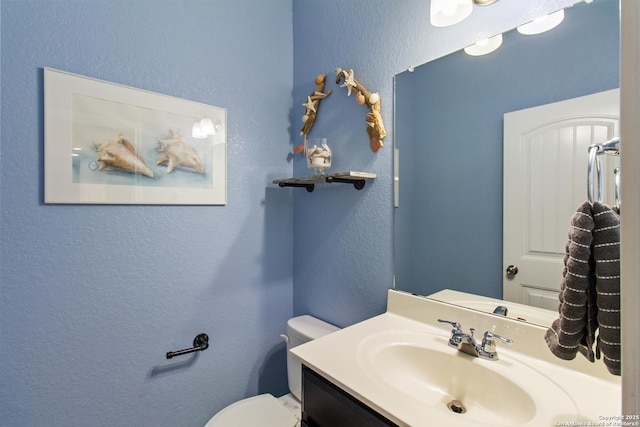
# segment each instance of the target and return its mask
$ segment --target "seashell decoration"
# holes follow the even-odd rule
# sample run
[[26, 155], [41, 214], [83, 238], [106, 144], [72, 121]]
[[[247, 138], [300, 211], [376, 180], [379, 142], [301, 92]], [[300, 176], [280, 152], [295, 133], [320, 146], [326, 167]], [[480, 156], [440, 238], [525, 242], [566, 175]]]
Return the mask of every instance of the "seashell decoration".
[[317, 172], [321, 173], [327, 168], [331, 167], [331, 150], [326, 143], [326, 138], [319, 139], [321, 146], [315, 145], [312, 147], [307, 148], [307, 164], [310, 169], [313, 169]]
[[157, 161], [157, 165], [167, 165], [167, 173], [171, 173], [176, 167], [190, 169], [198, 173], [204, 173], [204, 167], [200, 156], [197, 150], [191, 146], [187, 145], [186, 141], [180, 134], [175, 132], [169, 128], [169, 138], [157, 140], [159, 145], [157, 152], [162, 154]]
[[94, 146], [98, 153], [98, 157], [97, 161], [99, 164], [98, 170], [101, 171], [109, 168], [113, 168], [133, 173], [140, 174], [153, 178], [155, 173], [148, 167], [142, 156], [138, 154], [133, 144], [120, 133], [117, 138], [106, 143], [95, 141]]
[[347, 87], [347, 96], [350, 96], [352, 92], [356, 94], [356, 103], [369, 107], [371, 111], [366, 115], [365, 120], [367, 123], [367, 133], [370, 139], [370, 147], [373, 152], [376, 152], [383, 147], [383, 140], [386, 136], [386, 131], [382, 120], [381, 109], [381, 101], [379, 93], [370, 93], [359, 81], [355, 79], [353, 70], [344, 70], [340, 68], [335, 69], [337, 74], [336, 83], [339, 84], [341, 80], [345, 80], [341, 87]]

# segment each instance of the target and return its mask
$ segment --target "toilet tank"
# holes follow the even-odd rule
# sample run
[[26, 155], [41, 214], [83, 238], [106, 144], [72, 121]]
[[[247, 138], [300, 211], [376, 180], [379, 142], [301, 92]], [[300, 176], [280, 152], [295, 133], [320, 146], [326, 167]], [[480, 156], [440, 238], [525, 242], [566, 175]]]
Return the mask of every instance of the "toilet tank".
[[299, 345], [321, 337], [338, 330], [340, 328], [308, 315], [304, 315], [289, 319], [287, 323], [287, 332], [285, 340], [287, 343], [287, 367], [289, 388], [292, 394], [299, 400], [301, 400], [301, 391], [302, 373], [301, 362], [289, 352], [290, 349]]

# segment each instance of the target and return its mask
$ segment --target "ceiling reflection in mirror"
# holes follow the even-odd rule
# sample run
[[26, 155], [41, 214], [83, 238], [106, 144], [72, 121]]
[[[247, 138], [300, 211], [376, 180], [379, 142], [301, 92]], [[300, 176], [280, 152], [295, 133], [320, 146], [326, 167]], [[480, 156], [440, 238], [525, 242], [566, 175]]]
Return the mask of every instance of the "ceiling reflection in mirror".
[[[509, 195], [503, 196], [503, 117], [505, 113], [582, 96], [619, 87], [619, 10], [617, 0], [595, 0], [590, 4], [580, 3], [566, 9], [564, 21], [551, 31], [535, 35], [524, 35], [514, 30], [503, 34], [502, 46], [486, 56], [470, 56], [462, 50], [430, 62], [396, 76], [394, 105], [397, 190], [395, 216], [395, 288], [420, 295], [429, 295], [448, 289], [502, 300], [503, 274], [503, 203], [509, 203]], [[570, 218], [566, 218], [567, 232]]]

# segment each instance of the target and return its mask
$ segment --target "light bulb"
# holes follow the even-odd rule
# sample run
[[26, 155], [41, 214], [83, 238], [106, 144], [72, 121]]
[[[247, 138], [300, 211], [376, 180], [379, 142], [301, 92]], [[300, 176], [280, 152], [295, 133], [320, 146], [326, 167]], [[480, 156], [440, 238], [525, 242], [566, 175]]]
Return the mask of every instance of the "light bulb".
[[503, 41], [502, 33], [493, 37], [479, 41], [473, 45], [469, 46], [464, 49], [465, 53], [472, 56], [478, 56], [485, 55], [494, 51], [500, 47]]
[[539, 34], [550, 30], [554, 28], [560, 24], [564, 18], [564, 10], [560, 10], [551, 14], [539, 17], [528, 23], [521, 26], [517, 27], [518, 32], [524, 35], [530, 35]]
[[458, 5], [453, 2], [445, 2], [442, 7], [441, 12], [444, 16], [449, 17], [450, 17], [454, 16], [458, 8]]
[[472, 0], [432, 0], [430, 7], [430, 21], [433, 26], [442, 27], [453, 25], [465, 19], [471, 14], [473, 7]]

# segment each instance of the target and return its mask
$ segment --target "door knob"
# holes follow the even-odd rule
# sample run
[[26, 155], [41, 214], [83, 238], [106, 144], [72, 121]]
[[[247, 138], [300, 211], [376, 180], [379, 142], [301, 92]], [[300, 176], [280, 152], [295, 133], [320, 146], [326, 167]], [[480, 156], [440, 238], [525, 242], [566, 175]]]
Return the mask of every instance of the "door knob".
[[509, 265], [506, 269], [506, 271], [507, 275], [511, 276], [515, 276], [518, 272], [518, 267], [514, 265]]

